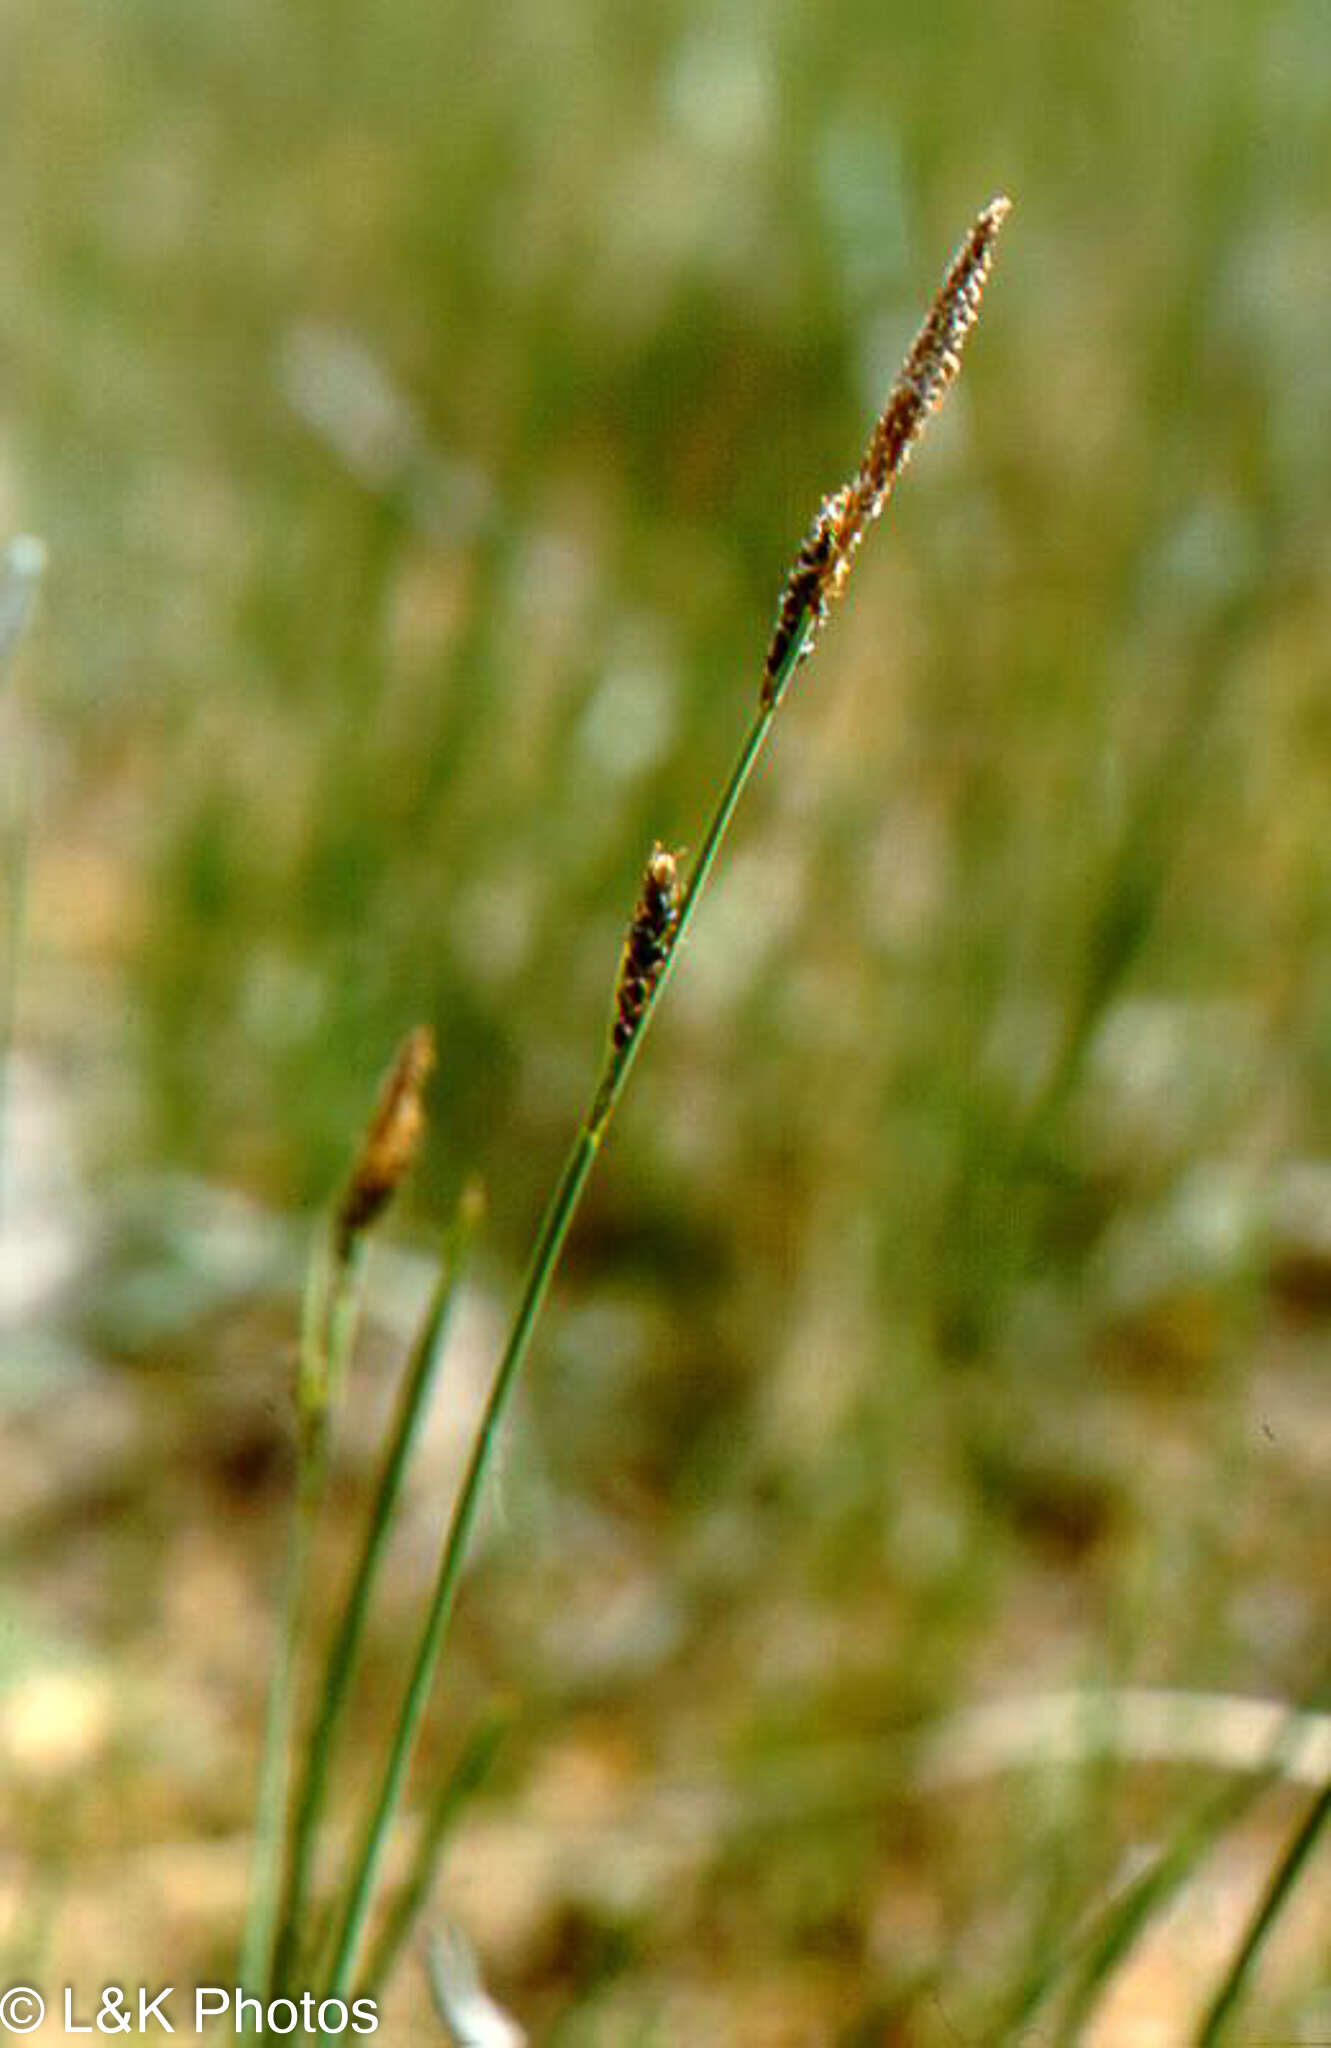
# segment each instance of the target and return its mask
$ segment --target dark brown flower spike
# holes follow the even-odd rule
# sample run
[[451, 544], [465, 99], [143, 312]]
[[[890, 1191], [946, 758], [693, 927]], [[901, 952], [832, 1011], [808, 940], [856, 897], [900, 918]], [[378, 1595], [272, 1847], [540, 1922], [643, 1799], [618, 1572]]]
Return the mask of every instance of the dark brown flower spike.
[[419, 1149], [425, 1129], [424, 1089], [436, 1061], [434, 1038], [428, 1026], [416, 1026], [403, 1043], [388, 1074], [337, 1211], [334, 1224], [335, 1251], [339, 1261], [345, 1262], [359, 1237], [374, 1224], [393, 1197], [410, 1168]]
[[1000, 196], [982, 211], [957, 254], [897, 378], [852, 482], [825, 498], [802, 545], [784, 588], [764, 672], [762, 702], [771, 704], [798, 636], [808, 628], [800, 658], [806, 658], [833, 602], [841, 594], [863, 534], [881, 512], [919, 434], [959, 372], [962, 346], [976, 319], [991, 265], [994, 241], [1010, 209], [1010, 201]]
[[642, 889], [624, 949], [616, 992], [616, 1013], [612, 1033], [615, 1049], [623, 1051], [634, 1037], [652, 991], [669, 956], [679, 916], [680, 894], [677, 857], [657, 843], [646, 866]]

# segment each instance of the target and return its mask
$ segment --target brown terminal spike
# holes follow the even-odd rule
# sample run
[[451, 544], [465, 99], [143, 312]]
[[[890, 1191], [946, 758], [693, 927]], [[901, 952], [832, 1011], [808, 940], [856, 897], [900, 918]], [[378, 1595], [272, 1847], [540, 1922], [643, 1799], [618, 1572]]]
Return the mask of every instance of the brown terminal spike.
[[647, 863], [643, 884], [623, 952], [616, 991], [616, 1013], [612, 1029], [615, 1049], [624, 1051], [635, 1036], [648, 1001], [669, 956], [679, 918], [680, 892], [677, 857], [657, 842]]
[[804, 635], [800, 659], [806, 658], [833, 602], [841, 594], [863, 534], [881, 512], [923, 426], [958, 375], [963, 344], [975, 321], [991, 267], [995, 239], [1010, 209], [1010, 200], [1000, 196], [981, 212], [957, 254], [893, 386], [853, 480], [823, 501], [784, 586], [764, 671], [761, 701], [771, 706], [795, 643]]
[[424, 1090], [436, 1060], [434, 1037], [428, 1026], [417, 1026], [405, 1039], [385, 1079], [376, 1106], [336, 1212], [333, 1238], [338, 1259], [345, 1263], [357, 1239], [377, 1221], [406, 1176], [420, 1148], [425, 1128]]

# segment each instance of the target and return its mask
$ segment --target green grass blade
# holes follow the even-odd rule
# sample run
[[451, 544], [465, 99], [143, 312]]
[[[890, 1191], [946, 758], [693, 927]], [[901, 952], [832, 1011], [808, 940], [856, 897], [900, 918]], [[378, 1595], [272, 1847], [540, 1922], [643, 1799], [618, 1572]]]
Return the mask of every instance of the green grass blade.
[[[1092, 1931], [1087, 1952], [1076, 1974], [1052, 2048], [1074, 2048], [1113, 1976], [1151, 1921], [1166, 1907], [1220, 1837], [1241, 1819], [1267, 1786], [1265, 1777], [1228, 1787], [1205, 1804], [1161, 1855], [1114, 1901]], [[1008, 2037], [1014, 2044], [1025, 2038], [1025, 2031], [1050, 1986], [1032, 1984], [1010, 2024]]]
[[1239, 2001], [1262, 1948], [1301, 1875], [1331, 1814], [1331, 1783], [1327, 1784], [1312, 1804], [1272, 1874], [1262, 1898], [1197, 2034], [1197, 2048], [1217, 2048], [1228, 2022]]
[[[1157, 1859], [1098, 1920], [1081, 1946], [1082, 1955], [1052, 2048], [1074, 2048], [1115, 1973], [1151, 1920], [1166, 1907], [1214, 1846], [1282, 1776], [1287, 1754], [1302, 1738], [1305, 1717], [1302, 1708], [1291, 1708], [1280, 1723], [1262, 1767], [1240, 1783], [1227, 1786], [1204, 1802]], [[1006, 2038], [1016, 2044], [1061, 1971], [1024, 2000], [1019, 2016], [1011, 2018]]]
[[599, 1134], [584, 1125], [572, 1147], [532, 1255], [526, 1285], [510, 1337], [495, 1376], [452, 1515], [435, 1584], [381, 1787], [356, 1857], [352, 1881], [334, 1939], [326, 1997], [343, 1998], [350, 1983], [388, 1830], [395, 1814], [451, 1614], [486, 1475], [508, 1404], [558, 1259], [599, 1146]]
[[446, 1329], [476, 1217], [475, 1202], [466, 1198], [445, 1242], [439, 1278], [408, 1363], [352, 1583], [327, 1657], [305, 1766], [295, 1798], [272, 1970], [272, 1986], [284, 1990], [299, 1956], [301, 1925], [306, 1903], [314, 1839], [324, 1804], [337, 1727], [348, 1695], [372, 1594], [404, 1476], [435, 1381]]
[[306, 1606], [309, 1563], [319, 1506], [303, 1483], [293, 1510], [278, 1640], [269, 1687], [262, 1743], [249, 1906], [239, 1964], [239, 1982], [251, 1993], [266, 1982], [276, 1908], [287, 1786], [294, 1665]]
[[299, 1477], [291, 1527], [278, 1642], [270, 1683], [261, 1753], [250, 1899], [239, 1965], [240, 1982], [249, 1990], [268, 1985], [279, 1897], [292, 1734], [294, 1670], [308, 1606], [309, 1568], [327, 1489], [328, 1465], [329, 1389], [342, 1386], [355, 1333], [357, 1309], [364, 1265], [360, 1246], [349, 1260], [335, 1262], [329, 1275], [318, 1251], [312, 1261], [306, 1290], [301, 1347], [301, 1389], [317, 1384], [320, 1390], [317, 1408], [303, 1408], [300, 1420]]
[[359, 1994], [375, 1999], [392, 1969], [429, 1892], [442, 1849], [461, 1812], [488, 1775], [510, 1724], [508, 1715], [497, 1713], [488, 1716], [471, 1734], [452, 1770], [445, 1775], [428, 1816], [408, 1879], [373, 1948], [357, 1988]]

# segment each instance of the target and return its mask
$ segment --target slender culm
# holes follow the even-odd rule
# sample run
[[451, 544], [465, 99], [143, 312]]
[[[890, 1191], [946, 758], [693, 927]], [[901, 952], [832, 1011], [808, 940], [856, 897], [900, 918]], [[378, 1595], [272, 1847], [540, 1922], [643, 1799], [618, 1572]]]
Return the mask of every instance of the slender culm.
[[799, 635], [804, 634], [799, 660], [806, 658], [834, 600], [841, 594], [863, 534], [881, 512], [921, 430], [959, 373], [962, 347], [976, 318], [991, 267], [995, 239], [1010, 209], [1010, 201], [999, 196], [981, 212], [957, 254], [893, 386], [853, 481], [823, 500], [784, 586], [764, 670], [762, 702], [771, 703]]

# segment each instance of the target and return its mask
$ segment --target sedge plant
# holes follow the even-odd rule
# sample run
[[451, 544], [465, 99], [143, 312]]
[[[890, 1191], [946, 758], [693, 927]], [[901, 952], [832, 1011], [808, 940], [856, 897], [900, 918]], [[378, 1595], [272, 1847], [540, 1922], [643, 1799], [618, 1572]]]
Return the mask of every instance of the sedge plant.
[[[861, 541], [882, 512], [919, 435], [959, 373], [962, 347], [976, 320], [1009, 201], [999, 197], [979, 214], [952, 263], [890, 393], [853, 478], [822, 501], [784, 585], [753, 714], [685, 881], [677, 855], [659, 842], [650, 854], [622, 953], [605, 1056], [534, 1243], [510, 1333], [495, 1370], [451, 1514], [382, 1771], [350, 1858], [345, 1888], [334, 1904], [331, 1934], [315, 1971], [324, 2000], [345, 2000], [355, 1987], [382, 1980], [421, 1898], [452, 1815], [491, 1745], [482, 1731], [436, 1803], [400, 1910], [391, 1917], [368, 1966], [360, 1960], [384, 1856], [435, 1680], [488, 1473], [544, 1303], [594, 1165], [715, 864], [740, 798], [761, 754], [792, 679], [808, 657], [846, 583]], [[330, 1745], [346, 1693], [377, 1562], [430, 1376], [421, 1363], [436, 1354], [442, 1319], [437, 1293], [412, 1365], [341, 1624], [336, 1629], [309, 1754], [286, 1827], [286, 1874], [276, 1881], [290, 1733], [289, 1672], [304, 1610], [303, 1576], [327, 1471], [328, 1423], [353, 1337], [356, 1256], [366, 1219], [348, 1232], [345, 1202], [333, 1239], [332, 1280], [318, 1289], [302, 1379], [302, 1494], [315, 1503], [298, 1513], [284, 1643], [287, 1675], [275, 1688], [260, 1829], [260, 1876], [245, 1952], [245, 1981], [282, 1990], [299, 1964], [311, 1965], [316, 1945], [309, 1932], [311, 1856], [327, 1798]], [[445, 1255], [442, 1299], [447, 1301], [453, 1260]]]
[[[328, 1482], [331, 1429], [352, 1351], [368, 1232], [405, 1173], [420, 1138], [423, 1087], [434, 1054], [427, 1033], [412, 1034], [392, 1071], [311, 1278], [300, 1379], [301, 1467], [281, 1643], [271, 1694], [262, 1778], [255, 1886], [242, 1970], [246, 1982], [283, 1995], [314, 1979], [325, 2002], [379, 1994], [429, 1893], [438, 1857], [461, 1808], [486, 1775], [505, 1728], [502, 1714], [481, 1722], [428, 1802], [407, 1872], [365, 1953], [383, 1862], [438, 1671], [487, 1476], [551, 1284], [587, 1184], [735, 812], [789, 687], [845, 587], [859, 545], [884, 506], [922, 428], [958, 373], [962, 345], [975, 321], [1008, 201], [998, 198], [980, 214], [950, 268], [874, 428], [855, 478], [823, 500], [784, 585], [754, 711], [686, 881], [677, 855], [658, 841], [649, 855], [618, 969], [605, 1057], [531, 1252], [513, 1324], [496, 1368], [451, 1514], [383, 1767], [328, 1921], [316, 1928], [312, 1893], [317, 1834], [327, 1806], [334, 1752], [382, 1556], [419, 1425], [433, 1388], [449, 1310], [477, 1212], [476, 1197], [466, 1197], [443, 1247], [437, 1283], [409, 1359], [349, 1587], [326, 1652], [300, 1771], [293, 1774], [292, 1674], [308, 1608], [308, 1570]], [[1267, 1782], [1262, 1776], [1207, 1803], [1160, 1858], [1058, 1955], [1040, 1957], [1008, 2000], [999, 2035], [1015, 2043], [1057, 1999], [1057, 2039], [1080, 2040], [1114, 1974], [1145, 1928]], [[1323, 1791], [1288, 1847], [1201, 2024], [1198, 2043], [1220, 2041], [1265, 1940], [1331, 1813]], [[1080, 1011], [1058, 1079], [1071, 1070], [1084, 1035]], [[1050, 1115], [1063, 1090], [1053, 1084], [1034, 1123]]]

